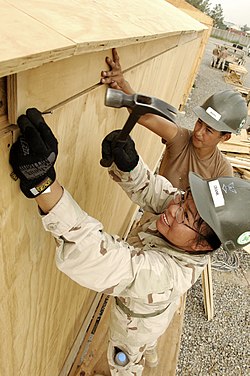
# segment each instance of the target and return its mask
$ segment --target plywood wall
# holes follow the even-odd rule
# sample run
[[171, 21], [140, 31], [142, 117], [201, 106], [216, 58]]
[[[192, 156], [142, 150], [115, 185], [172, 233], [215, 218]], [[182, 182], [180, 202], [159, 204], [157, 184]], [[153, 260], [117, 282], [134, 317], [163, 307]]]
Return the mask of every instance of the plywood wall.
[[170, 3], [176, 7], [189, 15], [193, 18], [204, 24], [209, 27], [209, 26], [213, 26], [213, 19], [209, 16], [195, 7], [191, 5], [191, 4], [184, 0], [165, 0], [169, 3]]
[[97, 51], [102, 51], [114, 46], [119, 47], [149, 41], [192, 30], [203, 30], [203, 26], [191, 18], [187, 18], [185, 14], [163, 0], [125, 0], [100, 0], [96, 1], [82, 0], [56, 0], [52, 1], [32, 0], [0, 0], [1, 17], [0, 28], [0, 34], [3, 41], [0, 50], [0, 77], [12, 74], [43, 65], [44, 63], [53, 62], [85, 53]]
[[199, 47], [195, 49], [196, 51], [193, 62], [193, 69], [190, 73], [189, 77], [186, 82], [186, 87], [183, 93], [183, 100], [180, 109], [183, 109], [188, 97], [194, 83], [197, 72], [198, 72], [202, 57], [204, 53], [205, 48], [213, 28], [213, 19], [190, 4], [184, 0], [165, 0], [170, 3], [194, 19], [200, 22], [206, 26], [206, 28], [200, 32], [201, 36], [200, 43]]
[[[58, 376], [62, 370], [72, 347], [83, 322], [92, 306], [96, 293], [79, 286], [57, 271], [54, 262], [55, 243], [50, 235], [44, 232], [34, 202], [25, 198], [20, 192], [18, 183], [10, 179], [9, 174], [11, 170], [8, 162], [9, 148], [19, 131], [6, 127], [0, 135], [1, 161], [0, 221], [2, 232], [1, 236], [0, 269], [1, 288], [0, 297], [0, 330], [1, 334], [0, 349], [0, 375], [15, 375]], [[99, 84], [100, 71], [105, 68], [104, 57], [111, 54], [111, 50], [86, 54], [17, 73], [16, 82], [16, 108], [12, 108], [13, 113], [21, 114], [28, 107], [35, 106], [42, 110], [53, 108], [53, 115], [46, 115], [46, 120], [53, 130], [59, 141], [59, 154], [56, 166], [58, 178], [87, 212], [103, 222], [106, 230], [112, 233], [124, 234], [132, 218], [135, 208], [117, 186], [108, 178], [106, 170], [99, 165], [102, 138], [111, 130], [122, 127], [128, 116], [126, 109], [115, 110], [104, 106], [105, 87]], [[184, 35], [181, 34], [150, 42], [127, 46], [118, 49], [126, 77], [137, 91], [159, 97], [177, 107], [182, 103], [186, 82], [191, 72], [202, 36], [196, 32]], [[160, 157], [163, 147], [160, 138], [152, 134], [141, 126], [137, 125], [132, 133], [138, 150], [151, 168], [155, 167]]]

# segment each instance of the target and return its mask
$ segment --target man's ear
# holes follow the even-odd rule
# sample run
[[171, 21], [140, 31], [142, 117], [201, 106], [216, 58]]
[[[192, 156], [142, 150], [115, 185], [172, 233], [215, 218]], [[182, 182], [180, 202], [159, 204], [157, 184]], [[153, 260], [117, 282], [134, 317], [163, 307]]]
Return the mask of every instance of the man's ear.
[[228, 133], [224, 134], [221, 138], [221, 142], [223, 142], [228, 141], [231, 137], [231, 133]]
[[213, 250], [213, 248], [209, 245], [205, 239], [199, 242], [199, 244], [193, 244], [192, 243], [191, 248], [194, 252], [197, 251], [206, 251]]

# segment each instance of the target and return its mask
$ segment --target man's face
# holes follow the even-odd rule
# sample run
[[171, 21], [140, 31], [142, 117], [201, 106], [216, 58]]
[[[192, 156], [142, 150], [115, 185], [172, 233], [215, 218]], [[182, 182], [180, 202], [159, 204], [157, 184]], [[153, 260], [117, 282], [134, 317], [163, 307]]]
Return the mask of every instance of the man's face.
[[170, 201], [168, 206], [165, 211], [161, 214], [156, 223], [157, 228], [160, 233], [171, 243], [177, 247], [188, 251], [203, 250], [201, 249], [207, 250], [211, 248], [206, 241], [201, 245], [197, 246], [197, 239], [199, 236], [198, 232], [202, 232], [202, 228], [198, 230], [195, 226], [195, 224], [200, 217], [198, 213], [194, 202], [191, 193], [189, 194], [186, 193], [184, 197], [180, 203], [176, 203], [174, 199]]
[[222, 136], [220, 132], [213, 129], [200, 119], [198, 119], [195, 125], [192, 136], [192, 142], [195, 148], [199, 149], [204, 148], [215, 148], [218, 143], [221, 142], [228, 140], [230, 137], [229, 133]]

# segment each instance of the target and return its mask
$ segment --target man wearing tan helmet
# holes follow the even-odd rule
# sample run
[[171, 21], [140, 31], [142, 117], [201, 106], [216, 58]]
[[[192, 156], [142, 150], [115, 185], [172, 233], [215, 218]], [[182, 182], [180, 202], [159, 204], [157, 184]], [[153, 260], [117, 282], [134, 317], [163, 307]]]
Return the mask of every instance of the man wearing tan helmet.
[[[159, 173], [169, 179], [174, 186], [185, 190], [189, 184], [188, 177], [189, 170], [195, 172], [207, 179], [220, 176], [233, 176], [233, 171], [232, 166], [220, 151], [217, 146], [219, 142], [224, 142], [230, 139], [232, 133], [238, 134], [246, 121], [247, 113], [247, 109], [246, 102], [239, 93], [232, 90], [227, 90], [213, 94], [202, 106], [195, 107], [194, 110], [198, 118], [193, 130], [191, 131], [165, 119], [152, 114], [146, 114], [139, 119], [138, 123], [152, 131], [161, 137], [166, 141], [166, 149], [161, 163]], [[101, 72], [101, 82], [108, 85], [114, 89], [122, 90], [127, 94], [131, 94], [135, 93], [128, 82], [124, 79], [117, 51], [112, 49], [113, 57], [107, 57], [106, 61], [111, 70]]]

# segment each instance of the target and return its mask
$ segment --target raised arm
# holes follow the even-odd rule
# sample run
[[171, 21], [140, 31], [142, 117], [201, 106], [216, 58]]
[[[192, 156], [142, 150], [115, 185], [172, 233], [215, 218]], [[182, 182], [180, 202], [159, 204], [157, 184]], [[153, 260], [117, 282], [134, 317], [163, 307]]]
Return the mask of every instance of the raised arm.
[[132, 201], [147, 211], [157, 214], [163, 212], [167, 205], [167, 202], [172, 199], [171, 193], [175, 192], [176, 190], [168, 180], [162, 176], [154, 174], [144, 163], [137, 153], [134, 142], [129, 136], [124, 144], [116, 141], [120, 131], [116, 129], [105, 137], [102, 143], [102, 156], [105, 160], [113, 158], [114, 162], [109, 170], [110, 175], [113, 180], [117, 182], [126, 193]]
[[[19, 116], [18, 123], [21, 134], [16, 142], [12, 145], [10, 153], [10, 162], [16, 175], [20, 180], [20, 188], [26, 197], [35, 199], [42, 212], [41, 219], [45, 230], [50, 232], [56, 240], [56, 253], [55, 258], [58, 269], [81, 285], [96, 291], [108, 293], [114, 295], [119, 295], [125, 292], [128, 297], [127, 288], [129, 285], [132, 297], [141, 292], [142, 288], [138, 283], [133, 287], [133, 283], [140, 271], [145, 269], [144, 265], [148, 265], [151, 256], [145, 257], [141, 250], [129, 245], [118, 236], [106, 233], [101, 222], [90, 216], [79, 206], [66, 189], [62, 188], [56, 180], [56, 173], [54, 167], [57, 155], [57, 140], [37, 109], [28, 109], [25, 115]], [[129, 168], [133, 169], [134, 165], [138, 163], [138, 157], [129, 155], [125, 160]], [[146, 288], [143, 280], [143, 285], [145, 297], [153, 291], [150, 284]], [[123, 157], [117, 158], [122, 164]]]
[[[106, 71], [101, 71], [101, 83], [107, 84], [114, 89], [121, 90], [127, 94], [131, 95], [135, 93], [134, 89], [132, 88], [127, 80], [125, 80], [122, 70], [119, 56], [117, 51], [114, 47], [112, 50], [112, 58], [106, 56], [106, 62], [110, 69]], [[177, 128], [176, 124], [161, 117], [153, 114], [146, 114], [141, 116], [138, 123], [142, 125], [156, 134], [168, 142], [174, 138], [177, 133]]]

